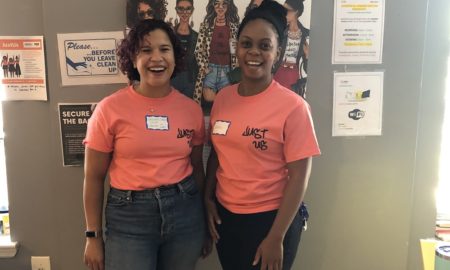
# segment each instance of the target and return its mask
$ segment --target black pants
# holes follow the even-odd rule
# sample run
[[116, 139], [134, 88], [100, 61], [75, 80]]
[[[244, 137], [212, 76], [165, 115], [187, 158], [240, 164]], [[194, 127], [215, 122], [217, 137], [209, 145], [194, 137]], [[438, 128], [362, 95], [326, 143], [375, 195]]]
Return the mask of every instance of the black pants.
[[[224, 270], [259, 270], [261, 261], [257, 266], [251, 266], [257, 250], [262, 241], [268, 234], [276, 216], [277, 210], [252, 214], [235, 214], [224, 208], [221, 204], [217, 202], [218, 212], [221, 218], [222, 224], [217, 226], [217, 228], [220, 238], [216, 246], [218, 253], [220, 262]], [[283, 244], [283, 270], [288, 270], [292, 267], [297, 251], [301, 236], [302, 228], [302, 220], [299, 213], [297, 213], [285, 236]]]

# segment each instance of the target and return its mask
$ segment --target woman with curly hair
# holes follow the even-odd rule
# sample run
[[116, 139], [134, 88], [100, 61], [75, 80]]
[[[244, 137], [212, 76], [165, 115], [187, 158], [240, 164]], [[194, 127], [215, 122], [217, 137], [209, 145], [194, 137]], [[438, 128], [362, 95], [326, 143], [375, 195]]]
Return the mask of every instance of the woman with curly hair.
[[130, 29], [137, 24], [140, 20], [152, 19], [156, 19], [165, 20], [168, 11], [167, 8], [167, 0], [127, 0], [127, 25]]
[[[86, 242], [84, 260], [89, 269], [124, 270], [149, 269], [172, 270], [193, 270], [201, 254], [206, 231], [202, 199], [204, 176], [202, 157], [203, 141], [205, 136], [203, 115], [199, 105], [170, 86], [170, 78], [177, 72], [183, 53], [176, 35], [168, 24], [160, 20], [148, 19], [138, 23], [122, 42], [118, 50], [119, 68], [134, 84], [115, 92], [98, 103], [89, 121], [85, 141], [85, 152], [84, 205], [86, 224]], [[109, 173], [110, 187], [105, 208], [106, 242], [103, 241], [102, 226], [102, 213], [104, 193], [104, 179]]]
[[207, 13], [202, 24], [200, 26], [199, 35], [195, 50], [195, 54], [199, 68], [199, 72], [195, 86], [194, 99], [200, 103], [203, 96], [204, 101], [209, 102], [213, 101], [218, 91], [224, 87], [230, 84], [227, 74], [232, 68], [236, 67], [237, 63], [234, 49], [239, 23], [239, 17], [237, 8], [232, 0], [209, 0], [206, 9]]

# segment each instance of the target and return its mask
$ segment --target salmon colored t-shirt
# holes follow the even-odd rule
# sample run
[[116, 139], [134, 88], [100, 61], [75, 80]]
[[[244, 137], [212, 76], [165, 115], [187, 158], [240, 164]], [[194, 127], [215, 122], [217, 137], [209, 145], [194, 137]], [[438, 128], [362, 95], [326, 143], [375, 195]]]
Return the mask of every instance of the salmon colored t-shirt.
[[278, 209], [288, 178], [287, 163], [313, 156], [320, 154], [315, 134], [309, 106], [300, 96], [273, 80], [269, 87], [257, 95], [244, 97], [238, 94], [238, 85], [232, 85], [221, 90], [215, 99], [210, 118], [211, 134], [211, 139], [218, 156], [219, 166], [217, 173], [218, 182], [216, 192], [217, 198], [222, 205], [232, 212], [240, 214], [256, 213]]
[[192, 100], [173, 89], [168, 96], [161, 98], [150, 98], [140, 95], [131, 86], [120, 90], [102, 100], [96, 107], [88, 123], [87, 133], [84, 142], [87, 147], [102, 152], [113, 152], [112, 159], [109, 169], [110, 183], [114, 188], [128, 190], [139, 190], [177, 183], [191, 174], [193, 169], [190, 160], [192, 146], [203, 144], [205, 135], [203, 115], [200, 106]]

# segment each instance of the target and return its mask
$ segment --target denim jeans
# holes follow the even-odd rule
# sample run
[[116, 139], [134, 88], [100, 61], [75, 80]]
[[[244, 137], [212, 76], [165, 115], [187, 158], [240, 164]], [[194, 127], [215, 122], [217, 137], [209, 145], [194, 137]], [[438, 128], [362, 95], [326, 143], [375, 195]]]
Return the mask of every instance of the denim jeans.
[[[261, 267], [261, 259], [257, 266], [252, 265], [257, 249], [270, 230], [277, 214], [277, 210], [252, 214], [236, 214], [229, 211], [217, 202], [218, 213], [222, 222], [217, 228], [220, 238], [216, 246], [220, 262], [223, 270], [259, 270]], [[289, 270], [292, 266], [297, 253], [302, 231], [302, 220], [298, 211], [285, 235], [283, 243], [283, 263], [282, 270]]]
[[127, 191], [111, 188], [109, 193], [105, 212], [106, 224], [105, 262], [106, 270], [183, 270], [194, 269], [197, 260], [200, 256], [206, 231], [203, 206], [201, 196], [194, 179], [190, 176], [179, 183], [171, 186], [141, 191]]
[[209, 72], [206, 76], [204, 80], [203, 87], [207, 87], [211, 89], [216, 93], [221, 89], [230, 84], [227, 74], [230, 70], [230, 66], [228, 65], [222, 65], [214, 64], [210, 63], [208, 66]]

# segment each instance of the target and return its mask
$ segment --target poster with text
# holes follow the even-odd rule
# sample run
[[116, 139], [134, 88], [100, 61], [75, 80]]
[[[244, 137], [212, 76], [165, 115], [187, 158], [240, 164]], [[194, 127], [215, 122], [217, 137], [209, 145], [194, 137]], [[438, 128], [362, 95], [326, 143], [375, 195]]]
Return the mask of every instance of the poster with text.
[[332, 64], [377, 64], [382, 63], [383, 39], [385, 12], [385, 0], [335, 0], [333, 37], [332, 60]]
[[1, 74], [1, 100], [47, 100], [45, 65], [44, 44], [42, 36], [0, 36], [0, 51], [1, 63], [3, 71]]
[[58, 106], [60, 126], [62, 145], [63, 166], [79, 166], [83, 165], [84, 159], [84, 146], [82, 142], [86, 134], [88, 120], [92, 114], [96, 103], [85, 103], [81, 104], [75, 103], [71, 104], [61, 103]]
[[334, 86], [333, 121], [332, 136], [372, 136], [381, 135], [382, 131], [382, 115], [383, 93], [383, 88], [384, 72], [349, 72], [345, 73], [334, 73]]
[[[164, 20], [172, 25], [181, 42], [186, 54], [184, 61], [185, 65], [181, 70], [171, 81], [172, 85], [182, 93], [201, 104], [205, 115], [209, 115], [214, 100], [218, 92], [228, 85], [238, 83], [241, 77], [236, 54], [237, 31], [240, 23], [247, 12], [261, 4], [262, 0], [207, 0], [185, 1], [151, 0], [126, 0], [126, 29], [132, 28], [138, 21], [152, 18]], [[288, 8], [288, 28], [284, 34], [281, 49], [280, 62], [274, 75], [274, 79], [304, 98], [307, 87], [307, 70], [309, 53], [310, 15], [311, 0], [279, 0], [278, 2]]]
[[120, 42], [123, 38], [123, 31], [117, 31], [113, 32], [83, 33], [57, 34], [62, 84], [63, 86], [78, 85], [101, 84], [122, 83], [126, 83], [127, 79], [120, 71], [118, 67], [118, 61], [116, 53], [117, 47]]

